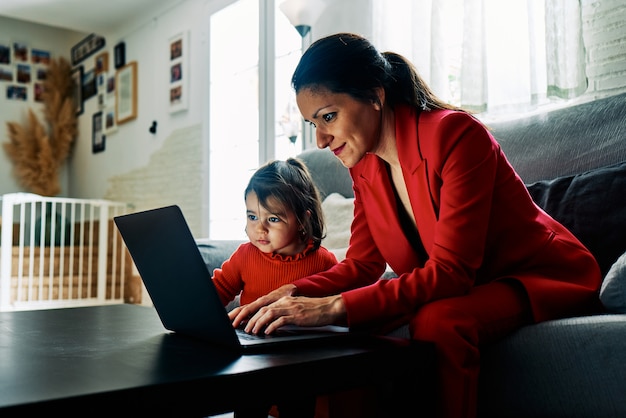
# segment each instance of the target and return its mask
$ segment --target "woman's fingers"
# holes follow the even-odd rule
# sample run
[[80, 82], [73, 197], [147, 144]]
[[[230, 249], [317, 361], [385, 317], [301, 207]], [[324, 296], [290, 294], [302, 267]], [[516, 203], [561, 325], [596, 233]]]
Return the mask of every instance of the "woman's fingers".
[[[241, 323], [245, 322], [249, 323], [248, 319], [254, 316], [262, 308], [275, 302], [284, 296], [291, 296], [296, 290], [296, 286], [289, 284], [281, 287], [259, 298], [255, 301], [249, 304], [238, 307], [232, 310], [229, 315], [234, 327], [238, 327]], [[246, 329], [246, 332], [249, 328], [249, 324]]]
[[342, 321], [342, 310], [335, 307], [339, 302], [343, 309], [343, 303], [340, 296], [335, 296], [320, 298], [298, 297], [286, 296], [273, 303], [259, 309], [258, 312], [251, 317], [246, 325], [246, 331], [257, 334], [263, 332], [267, 334], [271, 334], [279, 328], [285, 325], [289, 324], [301, 326], [319, 326], [333, 324]]

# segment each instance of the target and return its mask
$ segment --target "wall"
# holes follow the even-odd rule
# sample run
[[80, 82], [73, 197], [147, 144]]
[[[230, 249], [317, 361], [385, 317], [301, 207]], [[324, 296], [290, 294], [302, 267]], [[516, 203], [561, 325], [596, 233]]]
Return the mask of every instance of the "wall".
[[[123, 40], [126, 46], [126, 62], [136, 61], [138, 66], [138, 111], [137, 118], [119, 126], [117, 131], [106, 138], [105, 152], [92, 154], [89, 137], [81, 138], [70, 164], [70, 189], [73, 195], [88, 198], [104, 198], [128, 202], [140, 210], [176, 203], [180, 204], [193, 231], [201, 236], [207, 212], [206, 196], [202, 191], [208, 189], [208, 142], [203, 121], [207, 113], [208, 56], [207, 21], [212, 5], [220, 5], [218, 1], [188, 0], [174, 2], [168, 10], [152, 11], [147, 20], [139, 20], [118, 33], [106, 34], [112, 55], [114, 45]], [[190, 93], [187, 110], [174, 113], [169, 112], [169, 50], [170, 38], [182, 31], [188, 31], [189, 49], [183, 53], [189, 53], [188, 67], [184, 76], [188, 78]], [[97, 102], [92, 99], [85, 106], [85, 117], [81, 118], [80, 129], [84, 132], [91, 132], [90, 115], [97, 111]], [[157, 124], [156, 134], [148, 132], [154, 120]]]
[[587, 55], [587, 73], [589, 84], [587, 94], [588, 98], [593, 99], [626, 92], [626, 3], [622, 0], [582, 0], [582, 14], [584, 39]]
[[[126, 61], [138, 61], [139, 109], [137, 119], [120, 126], [117, 132], [108, 136], [104, 153], [91, 154], [91, 116], [98, 110], [95, 97], [86, 102], [84, 112], [79, 121], [80, 135], [69, 162], [63, 195], [84, 198], [113, 198], [127, 201], [139, 208], [169, 204], [175, 199], [189, 212], [193, 232], [201, 237], [208, 228], [208, 136], [205, 121], [209, 111], [208, 90], [208, 19], [211, 13], [229, 4], [233, 0], [177, 0], [164, 10], [152, 10], [143, 17], [117, 33], [104, 33], [111, 58], [116, 42], [126, 42]], [[626, 91], [626, 25], [626, 10], [622, 0], [582, 0], [588, 58], [595, 61], [589, 67], [589, 97], [600, 97]], [[168, 110], [168, 38], [183, 29], [190, 30], [190, 86], [192, 94], [187, 111], [171, 114]], [[369, 12], [373, 0], [333, 0], [311, 32], [313, 40], [337, 31], [352, 31], [370, 37], [372, 24]], [[69, 55], [69, 49], [85, 35], [0, 17], [0, 40], [10, 41], [14, 37], [42, 48], [48, 48], [54, 53]], [[4, 153], [0, 151], [0, 194], [20, 190], [13, 180]], [[19, 118], [26, 107], [13, 103], [9, 106], [0, 97], [0, 124]], [[154, 120], [158, 123], [156, 135], [147, 131]], [[164, 164], [165, 158], [173, 164]]]
[[[68, 45], [72, 45], [85, 36], [80, 33], [46, 26], [0, 16], [0, 44], [10, 45], [14, 42], [24, 43], [30, 48], [35, 48], [51, 52], [53, 59], [62, 56], [69, 57], [69, 50]], [[27, 120], [29, 108], [34, 110], [43, 124], [42, 104], [33, 101], [33, 83], [21, 84], [14, 82], [0, 81], [0, 143], [4, 143], [9, 141], [6, 122], [16, 122], [22, 124]], [[8, 158], [4, 150], [0, 148], [0, 194], [24, 191], [22, 187], [18, 184], [12, 173], [13, 163]], [[28, 86], [28, 101], [8, 100], [6, 90], [9, 85]], [[67, 195], [68, 189], [67, 165], [62, 171], [60, 177], [62, 190], [61, 195]], [[14, 67], [13, 60], [10, 67]], [[30, 76], [34, 78], [34, 73]]]

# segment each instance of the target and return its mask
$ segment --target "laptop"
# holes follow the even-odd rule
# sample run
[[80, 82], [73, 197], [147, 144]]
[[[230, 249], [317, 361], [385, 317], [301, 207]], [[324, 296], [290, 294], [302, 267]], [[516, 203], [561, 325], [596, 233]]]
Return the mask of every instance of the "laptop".
[[148, 293], [164, 327], [172, 332], [201, 339], [214, 344], [240, 350], [252, 348], [259, 348], [337, 338], [349, 335], [348, 328], [335, 326], [315, 327], [287, 326], [270, 335], [252, 335], [234, 328], [220, 299], [212, 281], [212, 276], [207, 267], [181, 210], [177, 205], [160, 208], [114, 217], [114, 221], [130, 253]]

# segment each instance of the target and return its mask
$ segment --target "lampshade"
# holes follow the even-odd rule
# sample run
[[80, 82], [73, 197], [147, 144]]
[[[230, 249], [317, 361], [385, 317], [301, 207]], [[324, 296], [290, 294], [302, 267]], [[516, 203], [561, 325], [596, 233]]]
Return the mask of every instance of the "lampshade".
[[326, 7], [326, 0], [284, 0], [279, 6], [280, 9], [303, 38], [308, 33], [311, 27], [318, 19]]

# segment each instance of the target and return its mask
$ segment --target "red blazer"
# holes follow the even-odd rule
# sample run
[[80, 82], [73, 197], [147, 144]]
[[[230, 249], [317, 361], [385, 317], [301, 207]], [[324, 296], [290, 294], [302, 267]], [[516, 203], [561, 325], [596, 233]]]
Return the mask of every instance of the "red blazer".
[[[515, 279], [522, 283], [529, 295], [535, 320], [539, 321], [583, 313], [596, 306], [601, 279], [600, 270], [593, 256], [569, 231], [539, 208], [532, 200], [524, 184], [509, 163], [497, 142], [481, 123], [467, 113], [440, 110], [417, 113], [407, 107], [398, 107], [395, 112], [397, 149], [421, 240], [428, 257], [421, 257], [409, 243], [400, 225], [394, 192], [384, 161], [369, 153], [350, 170], [355, 194], [354, 217], [346, 259], [327, 271], [295, 281], [299, 295], [321, 296], [342, 293], [350, 326], [382, 324], [404, 319], [428, 301], [466, 294], [472, 286], [500, 279]], [[400, 276], [393, 280], [378, 280], [386, 263]]]

